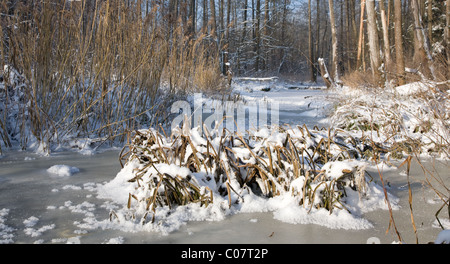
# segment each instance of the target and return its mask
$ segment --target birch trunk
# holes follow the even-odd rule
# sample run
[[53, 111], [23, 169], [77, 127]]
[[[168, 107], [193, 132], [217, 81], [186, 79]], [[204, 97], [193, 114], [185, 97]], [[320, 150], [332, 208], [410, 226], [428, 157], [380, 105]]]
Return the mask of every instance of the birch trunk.
[[380, 0], [380, 6], [383, 35], [384, 51], [385, 65], [385, 69], [389, 69], [392, 64], [392, 62], [390, 50], [389, 29], [389, 23], [388, 25], [386, 14], [384, 0]]
[[376, 22], [375, 5], [375, 0], [367, 0], [366, 7], [368, 26], [368, 33], [369, 47], [371, 67], [372, 73], [375, 78], [379, 79], [380, 75], [379, 66], [380, 68], [381, 63], [379, 54], [379, 50], [378, 35]]
[[336, 83], [340, 83], [339, 69], [338, 66], [338, 58], [337, 54], [338, 48], [338, 42], [337, 38], [335, 20], [334, 9], [334, 5], [333, 0], [329, 0], [329, 8], [330, 22], [332, 37], [332, 71], [333, 77]]

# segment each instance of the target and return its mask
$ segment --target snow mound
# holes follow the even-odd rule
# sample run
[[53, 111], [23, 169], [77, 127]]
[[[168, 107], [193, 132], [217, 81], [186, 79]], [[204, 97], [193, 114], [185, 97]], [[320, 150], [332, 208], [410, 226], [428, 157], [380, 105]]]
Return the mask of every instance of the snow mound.
[[415, 83], [411, 83], [399, 86], [395, 88], [395, 89], [399, 95], [408, 96], [406, 95], [411, 95], [419, 93], [427, 92], [430, 88], [428, 85], [423, 82], [413, 82]]
[[51, 174], [63, 177], [67, 177], [79, 172], [79, 169], [75, 167], [73, 167], [66, 165], [55, 165], [46, 170], [48, 171], [47, 172], [51, 173]]

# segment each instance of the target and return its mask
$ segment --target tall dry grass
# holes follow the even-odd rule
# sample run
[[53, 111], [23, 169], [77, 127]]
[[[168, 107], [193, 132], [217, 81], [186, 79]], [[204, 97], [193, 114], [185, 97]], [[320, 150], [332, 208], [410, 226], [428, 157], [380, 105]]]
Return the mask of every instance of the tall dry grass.
[[[61, 143], [74, 137], [95, 137], [124, 140], [125, 131], [154, 124], [164, 115], [167, 102], [174, 94], [203, 89], [223, 89], [216, 55], [208, 50], [201, 36], [188, 36], [183, 25], [177, 22], [169, 28], [164, 22], [162, 7], [156, 6], [147, 13], [141, 7], [140, 1], [129, 3], [117, 0], [91, 1], [86, 0], [69, 2], [52, 0], [20, 2], [14, 6], [5, 1], [1, 3], [0, 62], [3, 68], [4, 90], [0, 89], [0, 96], [6, 103], [0, 109], [0, 133], [4, 145], [9, 146], [11, 141], [18, 140], [23, 149], [34, 139], [45, 151], [49, 151], [52, 143]], [[16, 80], [7, 80], [11, 69], [20, 75], [20, 85]], [[14, 110], [6, 107], [7, 103], [16, 104]], [[169, 89], [163, 89], [165, 83], [169, 83]], [[13, 99], [10, 93], [15, 93], [18, 97]], [[14, 120], [8, 117], [15, 114]]]

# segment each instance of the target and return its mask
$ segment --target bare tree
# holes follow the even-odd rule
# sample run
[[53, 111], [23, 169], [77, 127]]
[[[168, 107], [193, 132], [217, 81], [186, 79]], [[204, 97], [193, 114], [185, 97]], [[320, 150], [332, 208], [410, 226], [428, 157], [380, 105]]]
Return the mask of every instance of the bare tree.
[[447, 59], [447, 79], [450, 79], [450, 34], [449, 30], [450, 32], [449, 26], [450, 28], [450, 0], [447, 0], [446, 3], [446, 26], [444, 34], [445, 36], [446, 51]]
[[262, 0], [256, 0], [256, 21], [254, 29], [255, 35], [255, 52], [256, 56], [255, 63], [255, 70], [258, 71], [259, 71], [260, 67], [260, 52], [261, 38], [260, 29], [261, 3], [260, 1]]
[[403, 55], [404, 55], [403, 48], [402, 25], [402, 6], [401, 0], [394, 0], [394, 10], [395, 38], [396, 63], [397, 72], [398, 78], [398, 84], [400, 85], [404, 85], [405, 83], [404, 75], [405, 73], [405, 67]]
[[428, 1], [427, 11], [428, 27], [428, 37], [430, 41], [431, 43], [432, 41], [432, 22], [433, 20], [432, 1]]
[[203, 12], [202, 19], [202, 31], [205, 35], [207, 33], [208, 25], [208, 0], [203, 0], [202, 5]]
[[311, 8], [311, 0], [308, 0], [308, 29], [309, 35], [308, 33], [309, 59], [308, 63], [310, 66], [310, 78], [312, 82], [316, 82], [316, 77], [315, 73], [314, 66], [313, 62], [315, 61], [314, 59], [312, 37], [312, 27]]
[[411, 0], [411, 3], [414, 20], [415, 30], [415, 36], [417, 40], [417, 48], [420, 50], [415, 52], [418, 53], [424, 53], [433, 79], [436, 79], [436, 75], [435, 72], [433, 59], [431, 53], [429, 44], [425, 30], [423, 26], [422, 20], [419, 7], [417, 0]]
[[315, 46], [316, 58], [320, 57], [319, 49], [320, 45], [320, 40], [319, 42], [320, 34], [320, 0], [316, 0], [316, 39]]
[[331, 53], [332, 59], [332, 71], [333, 77], [336, 83], [340, 82], [339, 70], [338, 63], [338, 53], [337, 55], [338, 49], [338, 42], [337, 38], [335, 20], [334, 9], [334, 5], [333, 0], [328, 0], [329, 6], [330, 23], [332, 36], [332, 55]]
[[385, 5], [384, 0], [380, 0], [379, 6], [380, 6], [381, 19], [382, 25], [383, 35], [384, 51], [385, 65], [385, 69], [389, 69], [392, 64], [391, 54], [390, 49], [389, 30], [389, 26], [388, 21], [386, 15]]
[[196, 0], [190, 0], [189, 13], [188, 33], [192, 36], [195, 34], [196, 28]]
[[[361, 65], [361, 57], [362, 52], [363, 48], [364, 30], [364, 13], [366, 0], [361, 0], [361, 10], [360, 21], [359, 38], [358, 42], [357, 59], [357, 68], [358, 70]], [[365, 56], [363, 55], [362, 55], [363, 58]]]
[[375, 5], [375, 0], [367, 0], [366, 7], [368, 26], [368, 30], [369, 46], [370, 56], [371, 68], [373, 76], [378, 79], [380, 77], [380, 73], [379, 68], [381, 64], [380, 60], [379, 51], [378, 34], [376, 22]]
[[211, 35], [216, 42], [217, 40], [217, 35], [218, 37], [217, 30], [216, 19], [215, 2], [214, 0], [210, 0], [210, 4], [211, 22]]
[[266, 49], [265, 48], [262, 64], [262, 69], [265, 69], [268, 65], [268, 58], [269, 52], [267, 48], [268, 48], [269, 30], [269, 0], [265, 0], [264, 7], [264, 13], [263, 36], [262, 41], [263, 39], [263, 45]]

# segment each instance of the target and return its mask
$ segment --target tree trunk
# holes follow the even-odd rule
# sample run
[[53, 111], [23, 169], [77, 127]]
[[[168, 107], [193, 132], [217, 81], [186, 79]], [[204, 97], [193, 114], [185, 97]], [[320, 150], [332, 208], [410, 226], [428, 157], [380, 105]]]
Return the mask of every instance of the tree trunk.
[[431, 1], [429, 0], [428, 3], [427, 10], [428, 28], [428, 37], [431, 44], [432, 42], [432, 23], [433, 17], [432, 6], [433, 6]]
[[379, 53], [378, 32], [376, 23], [375, 4], [375, 0], [367, 0], [366, 7], [368, 26], [368, 33], [369, 47], [371, 67], [372, 73], [374, 77], [378, 80], [380, 77], [380, 73], [379, 68], [381, 64]]
[[[316, 0], [316, 35], [315, 50], [315, 54], [316, 54], [315, 58], [318, 58], [320, 53], [319, 54], [320, 40], [319, 42], [320, 34], [320, 1], [318, 0]], [[317, 76], [317, 74], [315, 75]], [[315, 78], [317, 79], [317, 77]]]
[[243, 19], [243, 23], [242, 40], [242, 44], [245, 40], [247, 31], [247, 21], [248, 11], [247, 13], [248, 5], [248, 0], [245, 0], [244, 2]]
[[449, 30], [450, 24], [450, 0], [447, 0], [446, 3], [446, 27], [444, 32], [445, 38], [446, 49], [447, 61], [447, 79], [450, 79], [450, 28]]
[[313, 52], [312, 33], [311, 13], [311, 0], [308, 0], [308, 17], [309, 21], [308, 26], [309, 32], [308, 36], [309, 48], [309, 62], [308, 60], [310, 67], [310, 76], [311, 82], [316, 82], [315, 72], [314, 67], [314, 56]]
[[259, 71], [260, 67], [260, 43], [261, 39], [260, 34], [260, 20], [261, 4], [260, 0], [256, 0], [256, 22], [254, 32], [255, 30], [255, 52], [256, 56], [255, 61], [255, 71]]
[[[355, 48], [356, 40], [358, 36], [357, 28], [355, 19], [356, 15], [355, 4], [356, 0], [350, 0], [350, 21], [352, 30], [351, 41], [351, 45], [350, 50], [351, 48], [351, 53], [352, 65], [354, 65], [354, 61], [355, 53], [356, 49]], [[352, 66], [349, 70], [353, 68], [355, 66]]]
[[329, 0], [329, 8], [330, 22], [332, 37], [332, 71], [333, 77], [336, 83], [340, 83], [339, 69], [338, 64], [338, 53], [337, 55], [338, 47], [338, 42], [337, 38], [335, 20], [334, 9], [334, 5], [333, 0]]
[[193, 37], [195, 33], [196, 29], [196, 1], [194, 0], [190, 0], [189, 15], [189, 20], [188, 25], [189, 31], [188, 29], [189, 34]]
[[364, 26], [364, 18], [365, 2], [366, 2], [365, 0], [361, 0], [361, 8], [360, 23], [359, 38], [358, 42], [357, 59], [357, 69], [359, 69], [361, 65], [361, 56], [363, 45]]
[[227, 8], [226, 25], [226, 39], [228, 46], [230, 43], [230, 38], [231, 16], [231, 0], [227, 0]]
[[240, 44], [243, 50], [242, 56], [238, 56], [238, 63], [239, 75], [241, 70], [241, 65], [240, 60], [243, 59], [244, 61], [244, 70], [248, 69], [247, 68], [247, 45], [245, 44], [247, 35], [248, 11], [248, 0], [245, 0], [244, 2], [243, 15], [243, 29], [242, 33], [241, 44]]
[[224, 12], [224, 0], [220, 0], [219, 3], [219, 25], [218, 34], [220, 39], [222, 40], [223, 36], [224, 28], [224, 17], [225, 19]]
[[400, 85], [404, 85], [405, 83], [404, 75], [405, 73], [404, 57], [402, 33], [402, 11], [401, 0], [394, 0], [394, 17], [395, 39], [396, 61], [398, 80], [398, 84]]
[[324, 62], [323, 58], [318, 58], [318, 62], [321, 72], [322, 77], [328, 89], [329, 88], [335, 86], [335, 85], [328, 71]]
[[263, 70], [267, 68], [268, 66], [268, 57], [269, 53], [268, 49], [269, 29], [269, 0], [265, 0], [264, 9], [264, 20], [263, 41], [264, 54], [262, 64], [262, 68]]
[[205, 34], [207, 33], [208, 25], [208, 6], [207, 1], [209, 0], [203, 0], [203, 8], [202, 25], [202, 33]]
[[417, 39], [418, 43], [418, 48], [422, 53], [422, 49], [425, 54], [427, 63], [431, 73], [433, 79], [436, 80], [436, 78], [433, 59], [430, 50], [428, 39], [427, 39], [425, 30], [423, 27], [422, 19], [420, 13], [419, 6], [417, 0], [411, 0], [415, 29], [415, 35]]
[[380, 4], [381, 18], [383, 34], [384, 51], [385, 65], [385, 71], [387, 72], [389, 71], [392, 64], [390, 49], [389, 32], [389, 23], [388, 25], [386, 14], [384, 0], [380, 0], [379, 6]]
[[339, 21], [339, 25], [338, 27], [339, 31], [339, 35], [338, 40], [339, 38], [338, 45], [338, 58], [339, 64], [338, 62], [339, 72], [341, 73], [345, 72], [344, 63], [344, 62], [346, 58], [344, 52], [345, 39], [344, 34], [344, 13], [343, 11], [344, 1], [340, 1], [339, 10], [340, 8]]
[[210, 0], [210, 4], [211, 18], [211, 35], [215, 42], [216, 40], [217, 42], [217, 30], [216, 19], [215, 2], [214, 0]]

